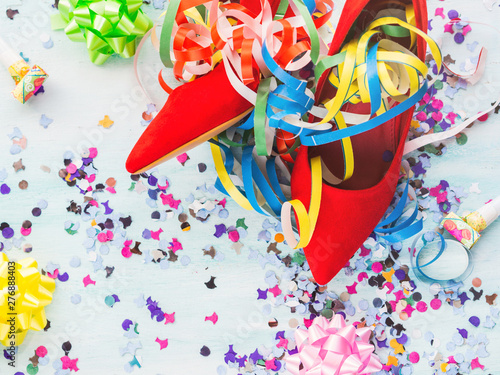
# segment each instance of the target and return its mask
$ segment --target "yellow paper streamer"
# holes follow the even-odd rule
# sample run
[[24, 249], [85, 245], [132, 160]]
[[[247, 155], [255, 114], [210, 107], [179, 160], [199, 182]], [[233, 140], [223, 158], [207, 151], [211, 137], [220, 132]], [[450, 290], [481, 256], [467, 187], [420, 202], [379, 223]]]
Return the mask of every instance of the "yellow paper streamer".
[[47, 321], [44, 308], [52, 302], [52, 295], [55, 289], [55, 281], [52, 279], [39, 273], [37, 262], [32, 258], [26, 258], [18, 262], [10, 262], [6, 254], [1, 252], [0, 257], [0, 343], [6, 347], [17, 346], [22, 344], [26, 335], [29, 330], [39, 331], [45, 328]]

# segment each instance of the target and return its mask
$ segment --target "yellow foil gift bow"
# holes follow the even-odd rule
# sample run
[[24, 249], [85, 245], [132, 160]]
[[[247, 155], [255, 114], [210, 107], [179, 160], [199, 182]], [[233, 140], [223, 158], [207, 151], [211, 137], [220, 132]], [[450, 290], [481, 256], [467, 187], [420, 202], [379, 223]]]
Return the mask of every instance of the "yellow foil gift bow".
[[[52, 302], [52, 295], [55, 289], [55, 281], [52, 279], [39, 273], [37, 262], [32, 258], [26, 258], [18, 262], [12, 262], [15, 266], [15, 272], [9, 266], [9, 259], [5, 253], [0, 253], [0, 343], [8, 347], [21, 345], [29, 329], [37, 331], [44, 329], [47, 323], [44, 307]], [[14, 288], [10, 288], [14, 283]]]
[[98, 65], [103, 64], [112, 54], [116, 53], [125, 58], [129, 58], [135, 54], [135, 39], [143, 35], [152, 27], [153, 23], [149, 17], [141, 11], [142, 0], [60, 0], [58, 5], [59, 13], [54, 15], [51, 20], [53, 29], [64, 29], [68, 37], [73, 41], [86, 43], [91, 61]]

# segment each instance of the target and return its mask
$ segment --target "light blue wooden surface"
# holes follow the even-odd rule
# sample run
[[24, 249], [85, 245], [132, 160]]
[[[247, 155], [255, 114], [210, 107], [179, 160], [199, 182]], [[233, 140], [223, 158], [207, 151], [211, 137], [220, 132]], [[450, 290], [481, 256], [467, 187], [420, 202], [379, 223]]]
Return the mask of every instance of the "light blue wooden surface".
[[[53, 374], [52, 361], [62, 355], [61, 343], [69, 339], [73, 346], [69, 357], [79, 359], [80, 374], [122, 374], [124, 364], [131, 359], [130, 355], [120, 356], [119, 349], [128, 345], [120, 324], [127, 318], [139, 323], [139, 339], [143, 347], [136, 353], [142, 357], [143, 367], [133, 372], [147, 374], [213, 374], [221, 363], [228, 344], [235, 344], [236, 352], [248, 354], [261, 345], [271, 347], [276, 331], [288, 328], [288, 319], [296, 316], [283, 306], [272, 309], [270, 316], [262, 313], [265, 304], [273, 302], [257, 300], [257, 288], [265, 288], [264, 276], [270, 268], [279, 275], [281, 271], [269, 266], [263, 270], [257, 261], [247, 259], [250, 247], [264, 254], [268, 244], [256, 240], [264, 218], [241, 209], [229, 198], [227, 207], [230, 214], [227, 219], [211, 218], [205, 224], [190, 218], [191, 232], [181, 232], [177, 218], [153, 224], [144, 194], [127, 191], [131, 181], [123, 166], [129, 151], [143, 130], [139, 121], [148, 101], [141, 94], [134, 78], [132, 61], [114, 57], [101, 67], [90, 64], [84, 45], [68, 41], [64, 33], [51, 31], [47, 14], [52, 13], [49, 1], [8, 1], [1, 6], [0, 34], [51, 75], [43, 94], [22, 105], [9, 96], [12, 82], [6, 70], [0, 76], [0, 169], [6, 168], [11, 194], [0, 197], [0, 221], [6, 221], [17, 230], [25, 219], [33, 221], [33, 232], [25, 241], [33, 245], [32, 255], [44, 269], [48, 262], [58, 263], [71, 276], [67, 283], [58, 282], [53, 302], [46, 310], [52, 326], [48, 332], [30, 333], [17, 356], [18, 371], [25, 371], [34, 350], [41, 344], [49, 348], [50, 364], [40, 368], [39, 374]], [[165, 270], [152, 263], [144, 264], [141, 256], [124, 259], [116, 248], [104, 257], [103, 264], [117, 267], [111, 278], [106, 279], [104, 271], [95, 272], [83, 245], [89, 223], [82, 222], [78, 235], [70, 236], [64, 231], [64, 221], [80, 219], [65, 210], [71, 200], [81, 203], [82, 198], [75, 188], [69, 188], [56, 174], [63, 165], [63, 153], [68, 150], [78, 151], [91, 145], [97, 147], [100, 153], [95, 162], [100, 183], [113, 176], [117, 181], [115, 197], [108, 194], [111, 208], [133, 218], [133, 225], [126, 231], [129, 237], [141, 241], [142, 230], [164, 228], [163, 239], [179, 238], [184, 248], [178, 256], [188, 255], [192, 263], [183, 267], [178, 260]], [[461, 207], [471, 211], [500, 193], [500, 129], [500, 118], [493, 115], [490, 120], [467, 130], [469, 142], [461, 147], [451, 140], [446, 154], [442, 157], [432, 156], [430, 169], [425, 178], [425, 186], [432, 187], [445, 178], [451, 185], [466, 188], [478, 182], [481, 194], [470, 194]], [[190, 159], [183, 168], [176, 160], [165, 163], [158, 170], [172, 183], [169, 191], [186, 209], [188, 205], [184, 200], [191, 192], [197, 198], [222, 199], [221, 193], [213, 195], [197, 190], [197, 186], [214, 184], [216, 174], [211, 162], [209, 147], [205, 144], [189, 152]], [[486, 27], [474, 25], [469, 41], [475, 40], [489, 48], [487, 71], [484, 79], [473, 88], [459, 94], [450, 104], [470, 115], [487, 108], [500, 94], [499, 53], [495, 46], [500, 36]], [[454, 315], [451, 306], [415, 315], [404, 323], [409, 333], [416, 327], [423, 332], [432, 331], [441, 342], [440, 350], [447, 356], [446, 344], [459, 327], [469, 329], [468, 317], [475, 314], [482, 319], [490, 313], [483, 296], [481, 302], [466, 303], [464, 316]], [[500, 239], [500, 222], [491, 226], [474, 250], [474, 270], [472, 276], [482, 278], [484, 294], [498, 293], [500, 289], [497, 250]], [[440, 36], [444, 22], [434, 17], [434, 8], [456, 9], [471, 20], [497, 25], [500, 18], [498, 6], [490, 13], [480, 0], [428, 1], [434, 36]], [[236, 254], [227, 238], [218, 239], [213, 236], [215, 224], [235, 225], [237, 219], [243, 217], [249, 227], [240, 256]], [[140, 70], [155, 101], [160, 106], [166, 98], [154, 84], [155, 74], [161, 67], [151, 48], [147, 47], [140, 59]], [[141, 292], [153, 298], [165, 312], [175, 312], [176, 323], [166, 325], [152, 321], [146, 307], [137, 308], [133, 302]], [[481, 327], [475, 332], [485, 332], [490, 342], [487, 348], [492, 355], [480, 361], [486, 366], [485, 373], [498, 373], [500, 368], [499, 351], [500, 335], [498, 329], [489, 330]], [[28, 139], [28, 148], [17, 155], [10, 155], [11, 142], [7, 135], [17, 126]], [[329, 289], [340, 295], [354, 278], [340, 275], [329, 284]], [[471, 53], [460, 52], [448, 36], [443, 39], [443, 51], [458, 59]], [[370, 301], [375, 297], [373, 288], [363, 287], [351, 298], [355, 305], [363, 298]], [[434, 350], [423, 339], [414, 340], [408, 350], [428, 353]], [[211, 244], [225, 257], [222, 262], [203, 255], [202, 249]], [[31, 216], [31, 210], [41, 198], [49, 204], [38, 219]], [[39, 38], [40, 33], [48, 33], [54, 42], [53, 49], [44, 49]], [[96, 125], [106, 114], [116, 123], [107, 131]], [[104, 297], [116, 293], [121, 301], [111, 308], [105, 305]], [[424, 358], [415, 369], [418, 374], [432, 373]], [[10, 6], [21, 11], [12, 21], [5, 17], [5, 9]], [[45, 129], [38, 124], [42, 113], [55, 121]], [[21, 157], [27, 169], [16, 173], [11, 165]], [[89, 273], [97, 285], [83, 288], [82, 278]], [[7, 252], [11, 258], [20, 259], [26, 255], [20, 249], [12, 249]], [[169, 338], [169, 347], [161, 352], [155, 340]], [[80, 268], [70, 268], [69, 261], [75, 255], [82, 259]], [[0, 365], [0, 374], [14, 374], [2, 358]], [[203, 284], [215, 275], [217, 289], [210, 290]], [[220, 317], [217, 325], [203, 320], [214, 312]], [[205, 358], [198, 353], [203, 345], [208, 346], [213, 354]], [[143, 7], [154, 19], [160, 12], [150, 5]], [[74, 306], [69, 299], [75, 294], [82, 295], [82, 303]], [[197, 171], [198, 162], [205, 162], [209, 168], [202, 174]], [[154, 240], [143, 241], [143, 249], [155, 249]], [[269, 329], [267, 319], [278, 319], [279, 327]], [[16, 186], [23, 179], [29, 182], [28, 190], [21, 190]], [[418, 285], [426, 301], [430, 300], [427, 287]], [[40, 165], [51, 167], [51, 173], [41, 171]], [[343, 4], [337, 1], [336, 20]], [[426, 225], [431, 229], [435, 224], [428, 220]], [[466, 291], [470, 286], [470, 279], [465, 281]]]

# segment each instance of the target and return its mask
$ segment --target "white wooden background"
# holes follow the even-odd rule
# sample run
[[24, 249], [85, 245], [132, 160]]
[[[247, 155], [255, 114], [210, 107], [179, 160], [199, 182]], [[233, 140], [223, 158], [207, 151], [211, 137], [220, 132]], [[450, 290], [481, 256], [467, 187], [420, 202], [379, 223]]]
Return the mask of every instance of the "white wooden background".
[[[206, 224], [190, 219], [192, 231], [182, 232], [176, 219], [162, 223], [153, 223], [143, 195], [128, 191], [131, 180], [123, 166], [129, 151], [144, 129], [139, 122], [148, 102], [139, 91], [133, 73], [133, 61], [114, 57], [102, 66], [94, 66], [89, 60], [84, 45], [70, 42], [62, 31], [51, 31], [47, 15], [52, 12], [49, 1], [4, 0], [1, 7], [0, 34], [50, 74], [43, 94], [22, 105], [9, 95], [13, 82], [5, 70], [0, 76], [0, 169], [6, 168], [11, 194], [0, 197], [0, 221], [6, 221], [17, 230], [25, 219], [33, 221], [33, 232], [26, 240], [33, 245], [32, 255], [43, 268], [50, 262], [59, 264], [71, 276], [67, 283], [58, 283], [53, 302], [46, 310], [51, 326], [48, 332], [30, 333], [19, 351], [16, 371], [25, 371], [34, 350], [41, 344], [49, 348], [50, 364], [40, 368], [39, 374], [53, 374], [52, 361], [64, 355], [60, 347], [63, 341], [70, 340], [73, 346], [69, 357], [79, 359], [80, 374], [122, 374], [124, 364], [131, 359], [130, 355], [120, 356], [118, 349], [126, 346], [128, 339], [123, 336], [122, 321], [128, 318], [139, 323], [139, 339], [144, 347], [136, 353], [142, 357], [143, 367], [133, 372], [147, 374], [214, 374], [231, 342], [238, 354], [249, 354], [260, 344], [271, 348], [276, 331], [288, 328], [288, 319], [296, 316], [283, 307], [273, 308], [269, 316], [261, 312], [268, 301], [257, 300], [257, 288], [266, 288], [265, 275], [272, 266], [263, 270], [256, 260], [247, 259], [250, 247], [264, 254], [268, 244], [256, 241], [264, 218], [240, 209], [228, 198], [229, 217], [224, 220], [212, 217]], [[178, 262], [163, 271], [154, 263], [143, 264], [141, 257], [123, 258], [115, 248], [104, 257], [104, 265], [116, 266], [115, 273], [107, 280], [103, 271], [95, 273], [82, 245], [88, 223], [83, 223], [77, 236], [69, 236], [64, 230], [64, 221], [80, 219], [65, 210], [70, 201], [81, 202], [82, 197], [59, 178], [57, 172], [63, 165], [63, 152], [91, 145], [98, 147], [99, 153], [94, 165], [99, 169], [98, 180], [103, 182], [109, 177], [117, 178], [116, 195], [110, 197], [110, 206], [125, 215], [131, 214], [134, 222], [127, 232], [129, 236], [140, 241], [142, 230], [163, 228], [162, 239], [178, 238], [185, 248], [178, 255], [188, 255], [192, 261], [186, 268]], [[470, 194], [461, 208], [471, 210], [500, 193], [500, 119], [499, 115], [466, 131], [470, 141], [463, 147], [451, 139], [446, 155], [431, 158], [432, 167], [425, 177], [425, 186], [433, 187], [443, 178], [453, 186], [469, 187], [478, 182], [482, 194]], [[487, 333], [490, 343], [486, 349], [493, 355], [480, 361], [486, 366], [485, 373], [500, 373], [500, 334], [498, 329], [473, 328], [467, 321], [469, 316], [476, 315], [483, 319], [490, 312], [484, 298], [479, 302], [466, 302], [464, 316], [453, 315], [451, 306], [443, 306], [440, 310], [417, 314], [404, 323], [409, 335], [417, 326], [422, 332], [431, 331], [440, 339], [443, 355], [450, 355], [445, 348], [457, 327]], [[500, 95], [499, 52], [496, 47], [499, 35], [484, 26], [472, 25], [473, 31], [467, 41], [476, 40], [490, 49], [486, 77], [475, 87], [459, 94], [451, 104], [472, 114], [485, 108]], [[169, 178], [173, 197], [184, 200], [192, 192], [197, 199], [205, 196], [196, 186], [213, 184], [216, 177], [207, 144], [189, 152], [190, 159], [183, 168], [175, 159], [161, 166], [158, 171]], [[495, 223], [474, 250], [475, 269], [472, 276], [482, 278], [484, 294], [498, 293], [500, 289], [498, 246], [500, 242], [500, 223]], [[480, 0], [433, 1], [428, 2], [435, 36], [442, 35], [443, 21], [434, 17], [434, 8], [456, 9], [471, 20], [497, 25], [500, 18], [498, 3], [490, 13]], [[140, 71], [155, 102], [159, 106], [167, 99], [155, 83], [155, 75], [161, 66], [149, 43], [140, 58]], [[233, 225], [243, 216], [249, 228], [241, 255], [237, 255], [226, 238], [217, 239], [213, 236], [215, 224]], [[137, 308], [133, 301], [141, 292], [157, 301], [164, 312], [175, 312], [176, 323], [166, 325], [152, 321], [146, 307]], [[7, 135], [17, 126], [28, 139], [28, 148], [17, 155], [9, 154], [11, 142]], [[449, 53], [458, 60], [471, 54], [455, 47], [449, 36], [443, 38], [444, 54]], [[328, 286], [339, 295], [354, 279], [339, 275]], [[226, 256], [222, 262], [203, 256], [202, 249], [210, 244]], [[353, 304], [364, 298], [370, 301], [375, 297], [373, 288], [365, 287], [352, 297]], [[423, 339], [413, 341], [409, 351], [428, 352], [434, 350]], [[31, 216], [31, 210], [41, 198], [49, 204], [38, 219]], [[96, 125], [106, 114], [116, 123], [107, 131]], [[104, 296], [117, 293], [121, 301], [111, 308], [104, 304]], [[38, 36], [48, 33], [54, 42], [54, 48], [45, 49]], [[432, 373], [424, 358], [414, 369], [420, 374]], [[38, 124], [42, 113], [55, 121], [45, 129]], [[169, 338], [169, 348], [160, 351], [155, 337]], [[82, 278], [89, 273], [97, 285], [83, 288]], [[11, 163], [23, 159], [26, 170], [15, 173]], [[11, 21], [4, 15], [8, 6], [21, 12]], [[2, 358], [0, 365], [1, 375], [15, 373]], [[215, 326], [203, 319], [215, 311], [220, 319]], [[82, 259], [81, 267], [74, 269], [68, 265], [74, 255]], [[13, 249], [7, 254], [14, 259], [24, 258], [23, 250]], [[215, 275], [217, 289], [210, 290], [203, 284]], [[144, 9], [154, 19], [161, 13], [148, 4]], [[69, 300], [74, 293], [82, 295], [82, 304], [74, 305]], [[426, 285], [418, 285], [426, 302], [431, 299]], [[28, 190], [21, 190], [16, 186], [22, 178], [30, 183]], [[208, 358], [198, 353], [204, 344], [213, 352]], [[269, 318], [277, 318], [280, 326], [272, 329], [266, 324]], [[202, 175], [197, 168], [198, 162], [205, 162], [209, 168]], [[154, 248], [153, 241], [143, 241], [143, 248]], [[48, 174], [42, 171], [39, 165], [48, 165], [52, 171]], [[336, 1], [336, 20], [343, 4]], [[220, 193], [209, 198], [223, 198]], [[471, 286], [467, 279], [465, 291]]]

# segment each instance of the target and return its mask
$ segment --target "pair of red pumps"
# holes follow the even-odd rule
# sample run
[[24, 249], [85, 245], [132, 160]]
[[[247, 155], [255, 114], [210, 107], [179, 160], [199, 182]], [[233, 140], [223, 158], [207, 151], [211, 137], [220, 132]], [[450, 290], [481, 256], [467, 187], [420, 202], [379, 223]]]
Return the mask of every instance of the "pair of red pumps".
[[[309, 244], [304, 249], [306, 258], [316, 282], [326, 284], [341, 270], [374, 229], [386, 211], [393, 198], [399, 176], [404, 145], [414, 112], [412, 107], [401, 114], [370, 130], [351, 137], [353, 154], [356, 161], [356, 169], [351, 178], [334, 186], [323, 180], [321, 204], [315, 230]], [[131, 173], [141, 173], [192, 148], [218, 134], [239, 121], [252, 110], [253, 106], [236, 92], [226, 76], [223, 64], [219, 64], [212, 72], [200, 78], [176, 88], [170, 95], [165, 105], [148, 127], [132, 150], [126, 163], [127, 170]], [[325, 167], [334, 175], [341, 175], [344, 168], [343, 151], [339, 141], [324, 145], [309, 147], [301, 146], [294, 164], [291, 180], [291, 198], [299, 200], [308, 208], [311, 195], [311, 175], [310, 158], [320, 156]], [[367, 0], [346, 0], [328, 55], [336, 55], [354, 32], [354, 25], [363, 24], [370, 15], [389, 7], [404, 7], [404, 3], [397, 1]], [[427, 32], [427, 12], [425, 0], [413, 0], [414, 22], [419, 30]], [[321, 103], [326, 98], [332, 98], [336, 92], [327, 80], [330, 73], [328, 69], [317, 82], [316, 102]], [[342, 109], [354, 113], [367, 114], [367, 105], [360, 103], [344, 105]], [[425, 40], [419, 38], [417, 42], [417, 55], [420, 60], [424, 60], [426, 48]], [[246, 0], [245, 6], [258, 12], [260, 1]], [[197, 104], [193, 111], [193, 103]]]

